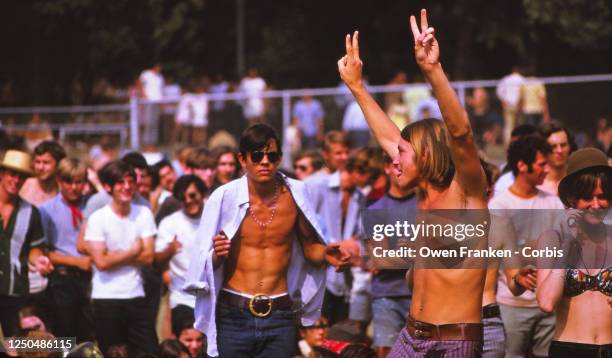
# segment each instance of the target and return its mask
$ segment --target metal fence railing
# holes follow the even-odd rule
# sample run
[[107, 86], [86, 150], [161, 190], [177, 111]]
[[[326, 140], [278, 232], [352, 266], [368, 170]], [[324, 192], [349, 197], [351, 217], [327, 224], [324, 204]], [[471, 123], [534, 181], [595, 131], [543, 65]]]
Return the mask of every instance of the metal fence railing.
[[[21, 133], [34, 130], [51, 130], [61, 141], [76, 136], [111, 134], [118, 136], [122, 146], [138, 149], [141, 145], [146, 124], [147, 106], [157, 106], [161, 123], [156, 128], [158, 141], [170, 145], [176, 144], [167, 123], [174, 121], [174, 115], [179, 98], [167, 99], [156, 103], [134, 98], [128, 104], [119, 104], [88, 106], [0, 108], [0, 127], [7, 131]], [[552, 116], [574, 129], [588, 131], [594, 124], [596, 115], [611, 112], [609, 99], [612, 92], [612, 74], [572, 76], [538, 78], [546, 87], [549, 107]], [[265, 120], [276, 128], [283, 139], [283, 152], [291, 153], [292, 144], [285, 132], [292, 122], [292, 108], [299, 98], [306, 95], [312, 96], [320, 102], [325, 110], [325, 129], [340, 129], [344, 110], [353, 97], [343, 85], [332, 88], [277, 90], [268, 91], [261, 94], [266, 108]], [[209, 108], [209, 133], [223, 128], [235, 136], [248, 124], [242, 115], [241, 104], [249, 98], [245, 93], [208, 94]], [[501, 113], [500, 105], [495, 95], [495, 88], [500, 80], [451, 82], [462, 104], [469, 109], [473, 90], [479, 87], [485, 88], [491, 110]], [[369, 90], [383, 106], [385, 101], [385, 95], [392, 93], [401, 94], [416, 88], [429, 88], [424, 84], [368, 86]], [[288, 154], [283, 165], [289, 167], [291, 158]]]

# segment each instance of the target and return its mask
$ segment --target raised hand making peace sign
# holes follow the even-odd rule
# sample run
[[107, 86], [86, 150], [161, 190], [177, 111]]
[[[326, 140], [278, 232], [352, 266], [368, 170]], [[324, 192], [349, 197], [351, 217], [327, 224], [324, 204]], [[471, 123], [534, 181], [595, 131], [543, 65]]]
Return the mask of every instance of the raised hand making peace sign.
[[427, 13], [425, 9], [422, 9], [420, 15], [421, 29], [418, 27], [415, 16], [410, 16], [410, 23], [412, 31], [414, 37], [416, 62], [424, 72], [430, 70], [439, 63], [439, 47], [434, 35], [435, 29], [428, 26]]
[[[439, 64], [439, 45], [434, 35], [435, 31], [434, 28], [428, 26], [427, 11], [422, 9], [420, 15], [420, 20], [421, 26], [419, 30], [415, 16], [410, 16], [410, 24], [414, 38], [415, 48], [415, 57], [417, 63], [423, 71], [429, 71]], [[338, 68], [341, 78], [349, 88], [354, 88], [362, 84], [362, 71], [363, 63], [360, 58], [359, 53], [358, 31], [355, 31], [351, 39], [350, 33], [346, 35], [345, 40], [346, 54], [338, 62]]]
[[345, 39], [346, 53], [338, 62], [338, 68], [341, 78], [349, 88], [353, 88], [356, 86], [361, 85], [362, 77], [362, 71], [363, 63], [359, 56], [358, 31], [355, 31], [351, 40], [350, 34], [347, 34]]

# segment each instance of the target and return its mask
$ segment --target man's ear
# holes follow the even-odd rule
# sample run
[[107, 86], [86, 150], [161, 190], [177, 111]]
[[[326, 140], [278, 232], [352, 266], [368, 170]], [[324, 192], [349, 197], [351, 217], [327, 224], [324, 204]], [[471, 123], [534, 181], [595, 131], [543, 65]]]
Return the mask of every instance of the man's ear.
[[110, 194], [112, 194], [112, 186], [111, 186], [108, 184], [103, 184], [103, 187], [106, 192]]
[[528, 166], [524, 161], [520, 160], [517, 163], [518, 174], [519, 173], [524, 173], [528, 171]]

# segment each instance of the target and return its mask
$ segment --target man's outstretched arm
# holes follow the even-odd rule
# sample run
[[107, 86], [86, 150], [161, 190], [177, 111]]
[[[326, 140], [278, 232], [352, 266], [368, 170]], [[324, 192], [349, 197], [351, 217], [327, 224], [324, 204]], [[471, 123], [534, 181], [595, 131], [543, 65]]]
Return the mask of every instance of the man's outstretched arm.
[[345, 39], [346, 55], [341, 58], [338, 62], [338, 67], [341, 78], [352, 92], [364, 115], [376, 139], [383, 149], [390, 157], [395, 158], [398, 153], [398, 145], [400, 138], [400, 132], [396, 125], [389, 119], [387, 115], [367, 91], [362, 80], [362, 70], [363, 64], [359, 56], [358, 32], [356, 30], [353, 37], [347, 34]]
[[432, 87], [434, 94], [438, 101], [447, 130], [449, 139], [449, 145], [453, 162], [462, 164], [456, 166], [455, 177], [468, 194], [482, 196], [485, 192], [486, 182], [477, 151], [467, 113], [459, 101], [445, 74], [439, 61], [440, 52], [438, 43], [434, 35], [434, 29], [428, 26], [426, 9], [422, 9], [420, 16], [421, 28], [419, 29], [415, 16], [410, 16], [410, 23], [414, 38], [416, 62]]
[[302, 246], [304, 257], [309, 261], [316, 265], [328, 264], [334, 266], [337, 271], [350, 267], [350, 260], [351, 256], [341, 243], [334, 243], [327, 245], [323, 244], [318, 238], [317, 234], [305, 217], [300, 213], [297, 220], [295, 229], [297, 238]]

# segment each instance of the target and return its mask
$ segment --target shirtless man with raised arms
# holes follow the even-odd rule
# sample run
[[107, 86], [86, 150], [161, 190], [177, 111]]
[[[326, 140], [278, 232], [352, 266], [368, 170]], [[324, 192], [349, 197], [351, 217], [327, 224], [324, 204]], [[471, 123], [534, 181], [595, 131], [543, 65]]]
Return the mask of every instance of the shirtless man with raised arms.
[[212, 194], [205, 206], [197, 236], [201, 248], [195, 254], [188, 276], [187, 289], [196, 290], [195, 327], [208, 335], [208, 356], [235, 357], [291, 357], [295, 346], [294, 338], [296, 333], [295, 316], [301, 316], [301, 325], [308, 326], [314, 324], [319, 317], [325, 286], [325, 262], [334, 265], [338, 269], [349, 266], [350, 255], [338, 244], [325, 245], [302, 182], [290, 179], [277, 172], [281, 157], [280, 142], [274, 130], [267, 125], [255, 124], [247, 129], [241, 136], [239, 159], [246, 175], [220, 187]]
[[[416, 61], [430, 84], [441, 108], [444, 124], [436, 120], [425, 120], [410, 124], [400, 132], [366, 90], [362, 80], [362, 62], [359, 57], [358, 33], [346, 36], [346, 54], [338, 62], [339, 74], [357, 100], [378, 142], [394, 161], [400, 172], [399, 179], [403, 186], [418, 188], [419, 196], [418, 209], [486, 209], [486, 179], [479, 160], [467, 114], [459, 102], [439, 62], [439, 47], [434, 35], [434, 29], [428, 26], [426, 10], [421, 10], [421, 29], [413, 16], [409, 19], [414, 37]], [[486, 269], [413, 269], [413, 299], [408, 325], [402, 332], [388, 357], [422, 356], [430, 352], [436, 354], [447, 352], [458, 357], [480, 356], [482, 351], [481, 305]]]

